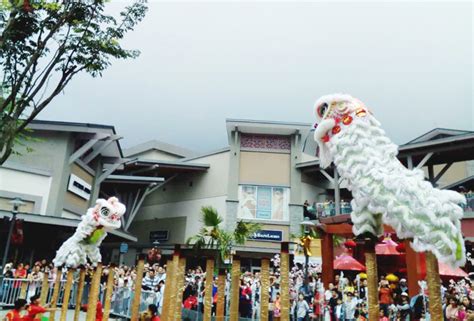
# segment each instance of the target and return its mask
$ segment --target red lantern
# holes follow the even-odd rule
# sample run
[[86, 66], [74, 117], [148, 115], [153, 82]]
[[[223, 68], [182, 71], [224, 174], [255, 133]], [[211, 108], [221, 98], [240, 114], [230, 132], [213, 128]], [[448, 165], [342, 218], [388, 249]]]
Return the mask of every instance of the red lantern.
[[17, 245], [18, 246], [23, 244], [24, 236], [22, 224], [22, 220], [16, 220], [14, 223], [14, 229], [11, 237], [11, 241], [13, 245]]
[[157, 248], [155, 247], [148, 251], [147, 260], [150, 264], [153, 264], [159, 262], [161, 258], [161, 251]]
[[402, 242], [400, 243], [398, 243], [397, 247], [396, 245], [396, 250], [401, 253], [405, 253], [406, 252], [406, 248], [404, 243]]
[[348, 241], [344, 242], [344, 246], [347, 248], [351, 248], [351, 249], [356, 247], [358, 245], [354, 242], [356, 241], [353, 241], [352, 239], [350, 240], [346, 240]]

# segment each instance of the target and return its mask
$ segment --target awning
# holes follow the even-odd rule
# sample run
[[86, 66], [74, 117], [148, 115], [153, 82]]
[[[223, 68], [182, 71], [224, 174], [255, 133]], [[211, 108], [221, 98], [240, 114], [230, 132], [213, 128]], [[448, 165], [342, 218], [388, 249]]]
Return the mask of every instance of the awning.
[[[16, 217], [26, 222], [34, 223], [39, 224], [45, 224], [58, 226], [73, 227], [77, 227], [80, 221], [80, 220], [71, 219], [67, 218], [43, 215], [36, 214], [22, 213], [18, 213]], [[114, 230], [107, 232], [111, 234], [129, 241], [136, 242], [138, 238], [122, 230]], [[5, 211], [0, 211], [0, 219], [6, 217], [12, 217], [12, 213]]]

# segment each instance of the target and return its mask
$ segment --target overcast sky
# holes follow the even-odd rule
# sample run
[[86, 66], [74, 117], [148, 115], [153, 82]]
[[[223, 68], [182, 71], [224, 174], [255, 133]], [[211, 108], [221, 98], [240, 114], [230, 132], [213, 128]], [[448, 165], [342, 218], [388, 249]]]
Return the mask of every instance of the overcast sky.
[[[123, 135], [122, 146], [127, 147], [152, 139], [158, 139], [199, 151], [206, 151], [226, 146], [225, 118], [237, 118], [308, 122], [314, 122], [312, 104], [319, 96], [334, 92], [346, 92], [360, 98], [371, 108], [395, 142], [403, 143], [435, 127], [442, 127], [474, 130], [473, 77], [473, 6], [471, 2], [344, 2], [248, 2], [204, 2], [151, 1], [147, 17], [124, 42], [126, 47], [140, 50], [143, 54], [136, 60], [118, 61], [100, 78], [94, 79], [87, 75], [77, 77], [39, 118], [47, 119], [108, 124], [115, 126], [119, 134]], [[123, 3], [112, 2], [110, 6], [116, 11]]]

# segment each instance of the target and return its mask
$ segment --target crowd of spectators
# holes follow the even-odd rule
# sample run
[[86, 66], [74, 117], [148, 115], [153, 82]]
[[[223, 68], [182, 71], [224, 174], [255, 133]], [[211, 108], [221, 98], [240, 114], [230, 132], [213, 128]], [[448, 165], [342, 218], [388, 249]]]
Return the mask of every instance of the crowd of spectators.
[[[319, 277], [320, 266], [310, 264], [308, 271], [308, 278], [305, 282], [303, 265], [295, 264], [290, 271], [290, 311], [292, 320], [297, 321], [317, 320], [322, 321], [353, 321], [368, 320], [367, 283], [364, 276], [352, 274], [348, 275], [341, 274], [335, 275], [334, 281], [325, 290]], [[427, 312], [429, 301], [426, 291], [409, 295], [407, 283], [403, 278], [396, 282], [382, 275], [379, 284], [380, 321], [418, 321], [429, 320]], [[471, 290], [472, 282], [466, 278], [456, 282], [452, 280], [443, 286], [445, 321], [463, 321], [474, 320], [474, 291]], [[261, 272], [242, 271], [239, 301], [240, 316], [249, 320], [259, 320], [261, 301]], [[145, 274], [141, 285], [143, 296], [142, 308], [154, 304], [160, 314], [163, 304], [163, 296], [167, 274], [165, 265], [146, 263]], [[31, 265], [21, 263], [14, 267], [8, 263], [3, 272], [6, 278], [25, 279], [39, 287], [28, 288], [29, 295], [37, 294], [44, 272], [48, 272], [51, 285], [58, 270], [44, 260]], [[183, 308], [198, 313], [203, 312], [205, 272], [201, 267], [197, 266], [186, 271], [183, 292]], [[112, 301], [114, 311], [122, 312], [129, 308], [130, 299], [134, 290], [136, 275], [136, 268], [122, 265], [115, 268], [115, 289]], [[279, 320], [282, 312], [280, 280], [279, 257], [277, 256], [272, 260], [273, 264], [270, 274], [269, 303], [269, 321]], [[230, 300], [230, 274], [228, 274], [226, 284], [226, 314], [229, 310]], [[101, 282], [104, 287], [111, 267], [105, 266]], [[217, 301], [217, 282], [216, 278], [213, 282], [213, 306]], [[90, 280], [92, 270], [88, 269], [86, 281]]]

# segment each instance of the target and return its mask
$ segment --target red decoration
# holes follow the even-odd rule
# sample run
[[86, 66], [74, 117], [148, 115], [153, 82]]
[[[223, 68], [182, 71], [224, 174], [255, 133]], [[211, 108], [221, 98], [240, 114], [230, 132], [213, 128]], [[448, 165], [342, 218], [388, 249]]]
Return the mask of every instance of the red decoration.
[[367, 113], [366, 110], [361, 108], [362, 109], [358, 109], [356, 112], [356, 114], [358, 117], [362, 117], [366, 116]]
[[322, 141], [326, 143], [330, 140], [330, 138], [326, 133], [326, 135], [322, 137]]
[[353, 119], [350, 115], [346, 115], [346, 117], [345, 115], [342, 121], [344, 125], [348, 125], [351, 124], [351, 123]]
[[147, 260], [149, 263], [153, 264], [159, 262], [161, 258], [161, 251], [157, 248], [155, 247], [148, 251]]
[[348, 241], [344, 242], [344, 246], [348, 248], [355, 248], [357, 245], [355, 241], [351, 240], [346, 240]]
[[341, 122], [341, 119], [338, 117], [335, 118], [335, 123], [338, 124]]
[[334, 135], [340, 132], [341, 131], [341, 127], [338, 125], [337, 125], [333, 127], [332, 132]]
[[400, 243], [398, 243], [397, 247], [396, 245], [396, 250], [401, 253], [405, 253], [406, 252], [406, 248], [404, 243], [402, 242]]
[[341, 270], [360, 271], [364, 271], [366, 270], [364, 265], [363, 265], [351, 256], [349, 255], [345, 255], [343, 254], [335, 259], [333, 264], [333, 268], [336, 270]]
[[14, 229], [11, 237], [11, 241], [13, 245], [19, 245], [23, 244], [24, 236], [23, 232], [22, 221], [20, 220], [16, 220], [14, 224]]

